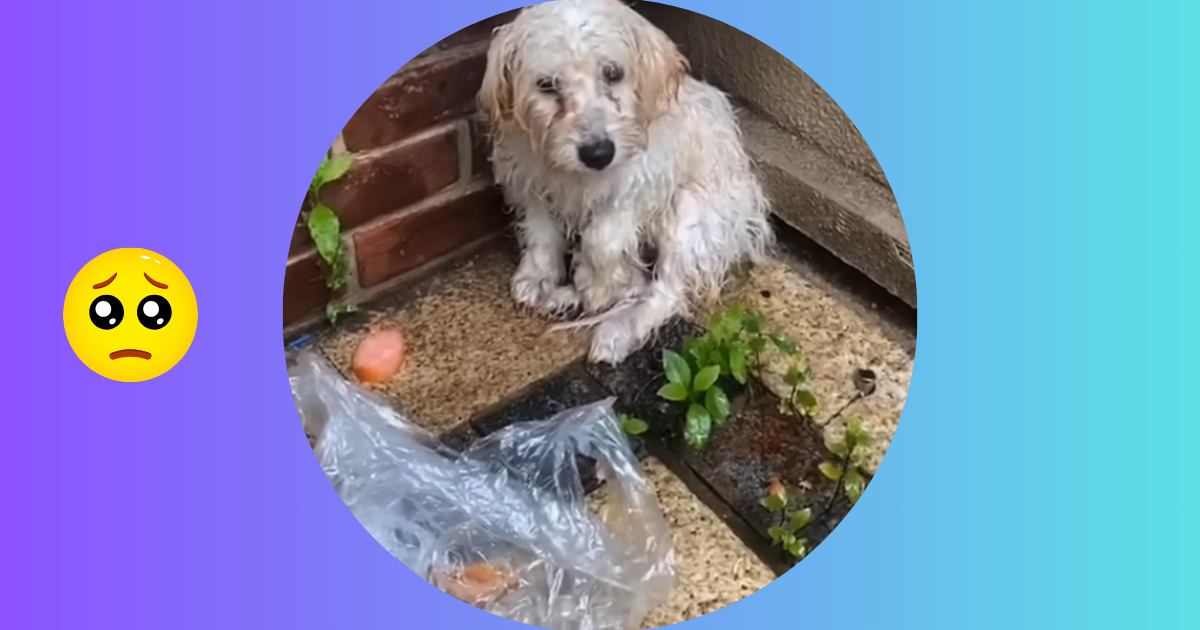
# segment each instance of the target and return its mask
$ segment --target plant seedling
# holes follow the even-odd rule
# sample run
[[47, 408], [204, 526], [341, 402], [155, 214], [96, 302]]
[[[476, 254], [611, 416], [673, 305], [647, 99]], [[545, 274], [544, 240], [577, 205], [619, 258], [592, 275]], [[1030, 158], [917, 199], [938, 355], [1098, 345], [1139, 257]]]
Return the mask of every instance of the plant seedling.
[[620, 420], [621, 426], [624, 432], [631, 436], [639, 436], [645, 433], [649, 427], [648, 423], [641, 419], [627, 414], [620, 414]]
[[777, 479], [773, 479], [769, 488], [768, 493], [761, 501], [761, 505], [771, 513], [779, 515], [780, 519], [780, 524], [768, 528], [768, 534], [772, 541], [797, 558], [802, 558], [806, 555], [808, 542], [806, 538], [800, 536], [800, 532], [808, 526], [812, 519], [811, 507], [794, 510], [788, 510], [789, 504], [788, 498], [781, 482]]
[[855, 414], [847, 420], [844, 437], [832, 443], [829, 447], [834, 457], [831, 461], [822, 462], [819, 466], [821, 473], [829, 479], [838, 482], [839, 488], [843, 488], [852, 507], [864, 492], [864, 476], [861, 468], [865, 463], [870, 437], [863, 427], [861, 418]]
[[724, 391], [716, 384], [721, 372], [719, 365], [703, 365], [694, 370], [692, 365], [682, 355], [666, 349], [663, 354], [663, 365], [668, 382], [659, 390], [658, 395], [666, 400], [687, 405], [684, 435], [689, 445], [696, 450], [702, 450], [707, 443], [714, 423], [721, 427], [728, 421], [730, 414], [730, 402]]
[[802, 360], [797, 358], [789, 369], [784, 378], [785, 383], [791, 388], [786, 402], [790, 409], [797, 414], [810, 419], [816, 417], [820, 412], [820, 404], [812, 386], [812, 380], [813, 376], [810, 368], [806, 366], [801, 367]]

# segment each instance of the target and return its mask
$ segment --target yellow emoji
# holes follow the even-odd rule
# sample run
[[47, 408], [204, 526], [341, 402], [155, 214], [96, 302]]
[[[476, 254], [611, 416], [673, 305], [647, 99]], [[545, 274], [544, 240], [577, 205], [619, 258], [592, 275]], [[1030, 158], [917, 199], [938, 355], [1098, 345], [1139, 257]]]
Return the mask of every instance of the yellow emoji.
[[183, 358], [193, 341], [198, 321], [196, 299], [189, 281], [175, 264], [157, 253], [142, 249], [115, 249], [94, 258], [79, 271], [68, 288], [64, 305], [63, 318], [66, 336], [74, 352], [87, 367], [103, 377], [122, 382], [148, 381], [167, 372]]

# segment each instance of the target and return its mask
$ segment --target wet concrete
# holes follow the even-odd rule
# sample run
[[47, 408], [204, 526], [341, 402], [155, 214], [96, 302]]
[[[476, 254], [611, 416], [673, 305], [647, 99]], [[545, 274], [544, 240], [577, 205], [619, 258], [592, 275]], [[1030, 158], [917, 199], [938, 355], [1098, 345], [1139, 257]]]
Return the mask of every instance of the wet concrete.
[[[842, 438], [845, 418], [858, 414], [872, 439], [865, 470], [873, 475], [881, 464], [897, 428], [906, 401], [914, 363], [916, 343], [916, 312], [795, 232], [781, 231], [781, 247], [776, 257], [751, 270], [748, 275], [729, 286], [718, 303], [704, 306], [698, 314], [698, 321], [705, 321], [717, 310], [734, 304], [763, 313], [766, 330], [790, 335], [800, 346], [813, 372], [813, 387], [822, 405], [821, 419], [845, 407], [845, 413], [824, 428], [826, 442]], [[782, 382], [789, 363], [776, 353], [764, 356], [763, 383], [778, 396], [786, 396], [790, 388]], [[871, 369], [876, 375], [876, 392], [865, 398], [857, 398], [854, 376], [861, 369]]]
[[768, 528], [781, 524], [779, 516], [766, 510], [759, 501], [766, 496], [772, 478], [778, 478], [787, 489], [790, 507], [812, 509], [813, 521], [801, 534], [807, 539], [809, 552], [820, 544], [846, 515], [851, 507], [835, 484], [819, 472], [818, 465], [831, 459], [821, 428], [811, 420], [802, 419], [779, 411], [780, 401], [760, 385], [755, 385], [753, 396], [745, 392], [734, 401], [735, 415], [731, 423], [716, 434], [703, 451], [695, 451], [678, 436], [673, 436], [668, 444], [673, 454], [693, 470], [738, 517], [751, 526], [762, 541], [748, 541], [770, 566], [789, 568], [797, 560], [770, 544]]
[[648, 450], [676, 474], [774, 571], [782, 573], [795, 564], [796, 559], [771, 544], [768, 531], [779, 519], [760, 505], [772, 477], [778, 477], [789, 489], [791, 505], [812, 507], [814, 519], [804, 533], [810, 551], [822, 542], [848, 512], [851, 506], [836, 490], [836, 485], [821, 474], [817, 465], [830, 459], [824, 431], [817, 423], [781, 412], [781, 400], [753, 378], [748, 389], [727, 378], [719, 383], [732, 398], [733, 418], [726, 427], [715, 427], [706, 449], [699, 453], [686, 444], [682, 435], [683, 407], [663, 401], [655, 394], [663, 382], [662, 352], [667, 349], [682, 353], [683, 339], [703, 333], [701, 329], [680, 319], [670, 324], [655, 341], [619, 366], [586, 365], [585, 370], [621, 401], [619, 408], [649, 422]]
[[470, 421], [470, 425], [481, 435], [489, 435], [515, 422], [547, 419], [566, 410], [596, 402], [609, 397], [609, 393], [577, 365], [572, 365], [531, 386], [503, 403], [481, 413]]
[[[746, 522], [657, 436], [628, 438], [670, 527], [677, 560], [678, 584], [665, 601], [649, 613], [643, 628], [653, 628], [677, 623], [724, 607], [762, 588], [792, 565], [777, 557], [761, 531]], [[695, 330], [680, 321], [655, 346], [644, 349], [635, 360], [615, 369], [577, 363], [558, 371], [504, 401], [480, 412], [475, 418], [443, 434], [443, 441], [461, 449], [476, 439], [517, 422], [549, 418], [563, 410], [613, 397], [619, 413], [657, 407], [654, 391], [639, 396], [640, 385], [653, 371], [662, 371], [654, 357], [660, 356], [663, 343], [682, 343], [682, 336]], [[606, 489], [594, 474], [594, 462], [581, 456], [578, 461], [582, 484], [591, 504], [603, 502]]]
[[[443, 438], [443, 442], [462, 448], [473, 438], [492, 434], [516, 422], [545, 420], [569, 409], [597, 402], [612, 396], [579, 365], [571, 365], [539, 382], [510, 399], [484, 412], [466, 423], [469, 433], [458, 427]], [[595, 461], [580, 455], [577, 460], [585, 493], [594, 491], [602, 485], [595, 475]], [[638, 458], [643, 459], [647, 454], [642, 440], [630, 438], [631, 447]]]
[[[715, 429], [707, 451], [696, 454], [681, 441], [682, 412], [656, 396], [663, 382], [662, 348], [681, 349], [684, 337], [701, 333], [692, 323], [679, 320], [664, 328], [654, 342], [618, 367], [583, 364], [586, 334], [544, 335], [546, 323], [512, 307], [506, 285], [515, 265], [515, 251], [501, 247], [482, 252], [465, 264], [388, 298], [319, 336], [318, 345], [346, 373], [353, 348], [371, 326], [398, 325], [410, 338], [411, 363], [392, 382], [372, 388], [457, 449], [514, 421], [546, 418], [565, 409], [614, 395], [617, 409], [648, 421], [651, 431], [631, 442], [670, 522], [680, 568], [680, 582], [667, 601], [646, 619], [646, 628], [679, 622], [719, 609], [763, 587], [795, 562], [771, 544], [765, 530], [776, 523], [759, 503], [773, 475], [785, 481], [794, 504], [812, 506], [816, 519], [806, 532], [810, 549], [821, 542], [849, 510], [844, 498], [829, 502], [833, 485], [815, 467], [828, 456], [824, 444], [840, 435], [840, 419], [826, 428], [777, 413], [778, 401], [770, 392], [783, 393], [780, 365], [766, 365], [764, 382], [750, 399], [729, 386], [737, 417], [726, 427]], [[876, 443], [868, 472], [873, 472], [886, 450], [904, 404], [915, 348], [915, 317], [817, 253], [785, 248], [778, 258], [756, 269], [729, 290], [721, 303], [700, 311], [695, 321], [706, 321], [714, 308], [734, 303], [763, 311], [769, 329], [788, 333], [799, 342], [813, 365], [815, 387], [827, 414], [853, 400], [849, 412], [861, 413]], [[878, 393], [856, 401], [853, 374], [865, 366], [879, 373]], [[604, 491], [581, 461], [586, 489], [595, 497]]]
[[[578, 361], [519, 392], [448, 432], [443, 440], [460, 446], [519, 420], [547, 418], [563, 410], [612, 396], [616, 398], [616, 410], [643, 419], [651, 426], [647, 434], [630, 441], [641, 460], [650, 452], [668, 469], [772, 570], [781, 574], [798, 561], [771, 543], [768, 532], [780, 517], [767, 511], [760, 503], [772, 478], [778, 478], [787, 486], [791, 506], [812, 508], [814, 520], [802, 533], [811, 553], [832, 531], [852, 507], [834, 484], [820, 473], [817, 465], [832, 458], [825, 444], [837, 434], [812, 421], [781, 411], [777, 373], [766, 366], [767, 386], [754, 379], [748, 389], [726, 378], [720, 383], [733, 400], [734, 417], [729, 425], [714, 429], [707, 449], [697, 453], [682, 440], [683, 409], [659, 398], [656, 391], [664, 383], [662, 359], [664, 348], [680, 352], [685, 338], [703, 334], [702, 328], [679, 318], [663, 328], [653, 341], [617, 367]], [[787, 266], [767, 266], [766, 272], [774, 281], [775, 290], [761, 289], [755, 304], [779, 329], [795, 335], [797, 320], [780, 322], [786, 313], [796, 313], [795, 294], [804, 279]], [[819, 419], [824, 423], [838, 409], [850, 402], [847, 413], [869, 407], [869, 398], [855, 401], [853, 355], [865, 346], [854, 346], [849, 361], [843, 357], [849, 376], [840, 380], [824, 373], [816, 382], [826, 407]], [[806, 342], [813, 336], [797, 336], [807, 355], [815, 356], [816, 369], [824, 368], [830, 348]], [[587, 492], [598, 490], [591, 462], [579, 460]], [[752, 275], [733, 291], [743, 296], [764, 282]], [[827, 305], [809, 303], [801, 314], [820, 317]], [[830, 277], [837, 277], [835, 264], [808, 256], [808, 264], [824, 264]], [[857, 287], [856, 300], [879, 299], [868, 287]], [[887, 331], [902, 338], [905, 323], [893, 319]], [[899, 345], [900, 338], [869, 341], [868, 351], [889, 342]], [[879, 318], [903, 317], [904, 311], [876, 313]]]
[[515, 307], [509, 295], [509, 282], [515, 267], [515, 251], [499, 244], [470, 257], [465, 262], [418, 285], [380, 299], [318, 338], [320, 348], [344, 374], [348, 374], [352, 356], [363, 336], [374, 327], [396, 327], [406, 336], [407, 358], [402, 371], [386, 383], [367, 387], [411, 415], [414, 422], [438, 434], [458, 427], [461, 423], [582, 357], [586, 350], [586, 335], [573, 333], [545, 335], [548, 323]]
[[651, 610], [641, 627], [649, 629], [668, 625], [695, 618], [720, 609], [738, 601], [764, 587], [776, 578], [778, 573], [749, 551], [735, 531], [729, 527], [724, 516], [708, 502], [697, 499], [696, 484], [683, 478], [657, 458], [649, 457], [643, 464], [643, 471], [669, 524], [676, 557], [677, 584], [662, 604]]
[[[720, 384], [734, 396], [734, 420], [724, 428], [715, 428], [711, 441], [702, 453], [685, 444], [681, 434], [682, 409], [659, 399], [656, 394], [661, 382], [661, 358], [664, 348], [680, 351], [684, 338], [700, 331], [686, 321], [675, 321], [655, 341], [618, 367], [577, 363], [551, 375], [450, 432], [442, 439], [459, 447], [515, 422], [548, 418], [567, 409], [614, 396], [618, 412], [629, 413], [650, 422], [652, 430], [640, 438], [631, 438], [631, 445], [640, 460], [652, 453], [665, 467], [673, 472], [717, 517], [777, 574], [793, 566], [797, 560], [771, 544], [768, 531], [780, 519], [759, 504], [772, 478], [778, 478], [787, 486], [792, 506], [811, 507], [815, 519], [804, 532], [810, 551], [821, 543], [851, 508], [834, 484], [820, 473], [817, 465], [831, 458], [820, 425], [779, 411], [781, 402], [769, 390], [752, 380], [753, 393], [726, 380]], [[585, 491], [592, 493], [602, 486], [595, 478], [593, 462], [581, 457], [579, 463]]]

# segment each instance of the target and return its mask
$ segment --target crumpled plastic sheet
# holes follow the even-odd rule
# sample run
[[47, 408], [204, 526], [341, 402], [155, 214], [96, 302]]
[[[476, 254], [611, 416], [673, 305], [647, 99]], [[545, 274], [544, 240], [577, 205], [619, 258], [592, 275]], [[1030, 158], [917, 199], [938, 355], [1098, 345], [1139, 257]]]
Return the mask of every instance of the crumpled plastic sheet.
[[[675, 562], [668, 525], [624, 435], [610, 399], [565, 411], [550, 418], [520, 422], [479, 440], [459, 455], [373, 394], [349, 382], [314, 351], [299, 352], [289, 369], [294, 397], [307, 433], [318, 436], [314, 450], [332, 485], [364, 528], [387, 550], [414, 572], [453, 596], [505, 618], [545, 628], [579, 630], [638, 630], [648, 611], [666, 598], [675, 583]], [[594, 460], [597, 475], [605, 481], [606, 498], [597, 512], [586, 503], [577, 455]]]

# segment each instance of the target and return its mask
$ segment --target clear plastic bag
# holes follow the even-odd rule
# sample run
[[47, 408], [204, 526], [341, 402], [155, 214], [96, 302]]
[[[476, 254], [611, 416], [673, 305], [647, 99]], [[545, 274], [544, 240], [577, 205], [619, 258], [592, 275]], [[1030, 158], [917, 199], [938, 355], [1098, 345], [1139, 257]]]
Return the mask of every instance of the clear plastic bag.
[[[463, 453], [455, 453], [372, 394], [346, 381], [317, 354], [304, 350], [289, 368], [294, 396], [306, 430], [316, 437], [315, 452], [334, 488], [369, 533], [402, 563], [436, 586], [466, 602], [506, 618], [541, 627], [568, 630], [636, 630], [650, 609], [665, 599], [675, 582], [674, 557], [667, 523], [613, 412], [611, 399], [565, 411], [551, 418], [517, 423], [477, 441]], [[595, 512], [585, 499], [577, 455], [594, 460], [597, 475], [606, 482], [605, 499]]]

